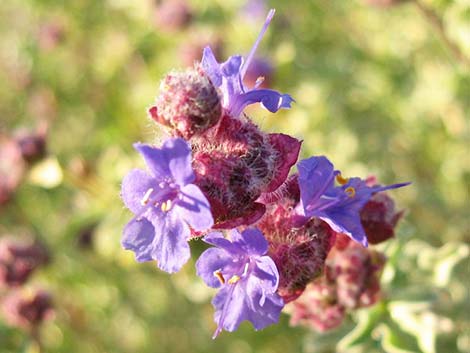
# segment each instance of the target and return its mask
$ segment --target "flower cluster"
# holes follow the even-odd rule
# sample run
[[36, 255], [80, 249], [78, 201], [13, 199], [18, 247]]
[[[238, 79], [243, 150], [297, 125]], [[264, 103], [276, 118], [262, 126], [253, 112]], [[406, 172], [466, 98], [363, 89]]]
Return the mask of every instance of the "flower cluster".
[[[178, 272], [190, 258], [189, 240], [199, 237], [212, 246], [203, 252], [196, 264], [197, 273], [208, 286], [220, 289], [212, 301], [217, 327], [214, 338], [223, 330], [233, 331], [245, 320], [250, 321], [256, 330], [277, 322], [285, 304], [298, 309], [291, 311], [293, 324], [306, 321], [321, 322], [320, 329], [334, 328], [340, 322], [346, 311], [375, 302], [379, 291], [379, 270], [384, 262], [383, 258], [367, 248], [368, 243], [376, 244], [393, 236], [394, 228], [403, 213], [395, 212], [393, 201], [384, 191], [401, 187], [408, 184], [378, 185], [373, 179], [345, 178], [325, 156], [316, 156], [298, 162], [301, 142], [295, 138], [284, 134], [263, 132], [244, 112], [246, 106], [258, 103], [272, 113], [291, 106], [294, 101], [290, 95], [261, 87], [262, 79], [256, 80], [253, 87], [246, 87], [246, 77], [254, 60], [255, 52], [275, 13], [272, 9], [248, 57], [236, 55], [219, 64], [210, 46], [204, 49], [201, 62], [193, 68], [168, 74], [163, 80], [154, 105], [149, 110], [149, 116], [170, 136], [160, 145], [134, 144], [135, 149], [142, 155], [149, 171], [134, 169], [123, 180], [121, 194], [124, 204], [135, 216], [124, 229], [122, 244], [125, 249], [132, 250], [139, 262], [155, 260], [159, 268], [169, 273]], [[295, 164], [298, 172], [290, 173]]]

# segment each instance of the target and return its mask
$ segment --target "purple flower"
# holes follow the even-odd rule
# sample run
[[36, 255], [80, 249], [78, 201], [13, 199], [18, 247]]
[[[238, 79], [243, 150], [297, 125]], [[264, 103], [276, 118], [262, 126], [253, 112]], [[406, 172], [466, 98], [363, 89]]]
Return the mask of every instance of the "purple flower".
[[[402, 187], [410, 183], [395, 184], [386, 186], [367, 186], [365, 181], [359, 178], [354, 178], [346, 179], [342, 178], [339, 171], [335, 171], [331, 162], [324, 155], [303, 160], [298, 163], [300, 195], [301, 200], [296, 209], [299, 214], [306, 219], [313, 217], [317, 217], [328, 223], [334, 231], [348, 235], [349, 237], [365, 246], [368, 244], [366, 235], [362, 226], [360, 216], [360, 211], [374, 193], [390, 189]], [[339, 182], [339, 186], [334, 185], [335, 179]]]
[[191, 163], [191, 149], [187, 142], [181, 138], [167, 139], [161, 149], [140, 143], [133, 145], [143, 157], [150, 171], [150, 175], [139, 169], [134, 169], [123, 179], [121, 195], [125, 205], [136, 215], [125, 227], [121, 245], [126, 249], [134, 251], [138, 262], [157, 260], [160, 268], [168, 273], [176, 272], [186, 263], [190, 256], [189, 246], [187, 241], [190, 236], [190, 227], [196, 231], [204, 231], [212, 227], [213, 219], [208, 201], [199, 188], [192, 183], [195, 179]]
[[264, 34], [274, 15], [275, 11], [272, 8], [269, 12], [264, 25], [257, 39], [246, 60], [240, 55], [230, 56], [228, 60], [221, 64], [218, 63], [210, 47], [204, 48], [201, 64], [203, 69], [209, 77], [214, 85], [222, 90], [222, 105], [231, 115], [236, 117], [240, 115], [246, 106], [252, 104], [260, 102], [267, 110], [274, 113], [281, 108], [290, 108], [293, 98], [287, 94], [282, 94], [276, 91], [268, 89], [258, 89], [260, 82], [251, 89], [247, 89], [243, 84], [243, 79], [254, 56], [256, 50]]
[[218, 325], [213, 337], [214, 339], [223, 329], [230, 332], [236, 330], [242, 321], [246, 320], [251, 321], [256, 330], [261, 329], [278, 321], [280, 313], [284, 305], [282, 298], [276, 293], [279, 279], [278, 271], [272, 259], [266, 255], [269, 246], [261, 231], [253, 228], [245, 230], [241, 233], [236, 230], [230, 232], [231, 241], [227, 239], [220, 233], [211, 233], [204, 238], [206, 242], [217, 247], [206, 250], [196, 262], [197, 273], [205, 282], [208, 286], [221, 289], [214, 298], [212, 302], [216, 310], [214, 318]]

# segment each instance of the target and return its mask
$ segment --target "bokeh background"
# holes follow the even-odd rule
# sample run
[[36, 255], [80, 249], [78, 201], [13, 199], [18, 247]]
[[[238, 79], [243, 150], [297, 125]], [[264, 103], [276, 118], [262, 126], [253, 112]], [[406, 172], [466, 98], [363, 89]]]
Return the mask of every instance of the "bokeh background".
[[[324, 352], [470, 352], [469, 245], [470, 119], [470, 3], [465, 0], [413, 0], [402, 2], [390, 0], [328, 0], [282, 1], [192, 0], [182, 7], [146, 0], [11, 0], [0, 2], [0, 133], [4, 139], [27, 133], [43, 134], [48, 149], [45, 157], [17, 172], [14, 164], [0, 170], [2, 177], [15, 179], [9, 184], [11, 199], [0, 207], [0, 237], [36, 237], [48, 247], [51, 261], [31, 277], [26, 287], [46, 289], [54, 298], [55, 318], [44, 323], [40, 331], [43, 352], [225, 352], [229, 353]], [[381, 247], [390, 259], [382, 277], [384, 300], [372, 308], [358, 311], [337, 330], [323, 335], [301, 327], [291, 327], [285, 314], [277, 325], [256, 333], [248, 322], [233, 334], [223, 333], [214, 341], [210, 338], [214, 329], [210, 299], [213, 294], [195, 275], [194, 262], [186, 264], [183, 271], [170, 277], [151, 264], [139, 264], [120, 247], [121, 230], [131, 216], [119, 199], [120, 180], [131, 169], [143, 164], [131, 144], [136, 141], [152, 142], [161, 138], [158, 128], [147, 118], [146, 109], [154, 100], [161, 77], [170, 70], [191, 66], [200, 56], [203, 45], [212, 44], [221, 60], [236, 53], [247, 54], [258, 33], [267, 11], [272, 6], [278, 11], [259, 49], [260, 69], [271, 87], [290, 94], [297, 100], [292, 109], [273, 115], [259, 108], [250, 109], [250, 114], [264, 130], [287, 133], [304, 140], [302, 156], [325, 154], [347, 175], [376, 175], [382, 183], [413, 181], [410, 187], [392, 192], [400, 208], [407, 209], [396, 238]], [[37, 352], [41, 349], [25, 331], [8, 325], [0, 316], [0, 352]], [[193, 260], [203, 248], [200, 242], [193, 243]], [[9, 157], [3, 150], [0, 165]]]

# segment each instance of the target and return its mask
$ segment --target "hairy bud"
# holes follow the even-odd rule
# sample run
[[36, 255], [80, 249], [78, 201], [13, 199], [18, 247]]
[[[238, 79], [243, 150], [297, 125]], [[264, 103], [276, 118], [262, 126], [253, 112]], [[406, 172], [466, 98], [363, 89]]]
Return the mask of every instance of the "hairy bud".
[[326, 332], [340, 326], [344, 319], [346, 312], [345, 308], [337, 301], [335, 284], [327, 281], [324, 276], [313, 283], [309, 284], [302, 295], [298, 299], [287, 306], [286, 311], [291, 314], [290, 323], [293, 326], [298, 326], [300, 325], [310, 327], [319, 332]]
[[363, 247], [341, 234], [337, 234], [335, 244], [326, 261], [324, 274], [308, 285], [302, 295], [288, 306], [287, 310], [291, 316], [291, 324], [309, 326], [320, 332], [327, 331], [333, 329], [341, 324], [347, 311], [358, 308], [370, 306], [376, 303], [380, 296], [380, 277], [386, 260], [384, 254]]
[[371, 305], [376, 302], [379, 296], [380, 286], [379, 281], [382, 270], [385, 263], [385, 256], [379, 252], [365, 248], [358, 244], [350, 242], [348, 247], [342, 251], [335, 252], [331, 259], [327, 260], [328, 272], [328, 276], [336, 282], [338, 300], [345, 308], [352, 309]]
[[396, 212], [395, 208], [395, 204], [392, 198], [385, 193], [381, 192], [373, 195], [363, 208], [360, 213], [362, 225], [366, 233], [369, 244], [377, 244], [387, 240], [393, 237], [395, 227], [403, 215], [403, 211]]
[[262, 193], [274, 191], [283, 183], [291, 167], [295, 163], [300, 147], [299, 141], [286, 135], [264, 133], [247, 118], [234, 118], [228, 115], [224, 114], [219, 124], [210, 129], [203, 134], [192, 139], [193, 155], [193, 167], [197, 177], [197, 184], [209, 200], [215, 223], [215, 228], [232, 228], [242, 224], [247, 225], [251, 224], [258, 220], [265, 212], [265, 205], [256, 201]]
[[194, 68], [179, 72], [174, 72], [167, 75], [161, 83], [160, 90], [160, 94], [156, 100], [156, 105], [149, 109], [150, 116], [158, 123], [166, 127], [171, 136], [182, 137], [189, 140], [193, 135], [200, 134], [218, 122], [221, 116], [222, 108], [218, 93], [208, 77], [200, 68]]

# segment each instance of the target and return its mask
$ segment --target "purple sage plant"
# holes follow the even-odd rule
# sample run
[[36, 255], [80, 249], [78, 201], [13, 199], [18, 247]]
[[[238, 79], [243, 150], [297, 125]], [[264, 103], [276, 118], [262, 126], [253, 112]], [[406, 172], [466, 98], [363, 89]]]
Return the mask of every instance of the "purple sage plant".
[[[214, 319], [217, 325], [213, 339], [222, 331], [235, 331], [243, 321], [250, 321], [257, 331], [277, 322], [286, 303], [299, 310], [290, 311], [293, 323], [308, 322], [314, 327], [328, 330], [340, 325], [347, 312], [358, 307], [375, 303], [380, 292], [379, 274], [382, 264], [372, 266], [371, 254], [380, 259], [381, 254], [365, 247], [370, 236], [372, 244], [390, 238], [399, 219], [392, 206], [368, 204], [377, 193], [407, 185], [403, 184], [380, 186], [359, 178], [344, 179], [326, 157], [313, 157], [297, 162], [302, 141], [285, 134], [263, 132], [243, 111], [248, 104], [260, 103], [271, 113], [290, 106], [294, 100], [290, 95], [260, 87], [261, 80], [248, 89], [243, 83], [256, 50], [274, 15], [271, 10], [251, 51], [246, 58], [236, 54], [219, 64], [209, 46], [204, 48], [201, 62], [182, 72], [173, 71], [164, 78], [154, 105], [148, 109], [150, 118], [169, 136], [160, 147], [137, 143], [135, 147], [145, 161], [150, 172], [134, 168], [123, 180], [121, 196], [126, 206], [135, 214], [125, 228], [122, 240], [123, 248], [134, 251], [138, 262], [156, 260], [161, 270], [172, 273], [180, 270], [190, 257], [189, 239], [199, 237], [212, 246], [202, 253], [196, 264], [197, 273], [209, 287], [220, 289], [212, 301], [215, 311]], [[334, 264], [340, 264], [350, 274], [338, 273], [331, 277]], [[290, 170], [297, 163], [298, 173], [289, 176]], [[338, 255], [341, 250], [355, 246], [353, 250]]]

